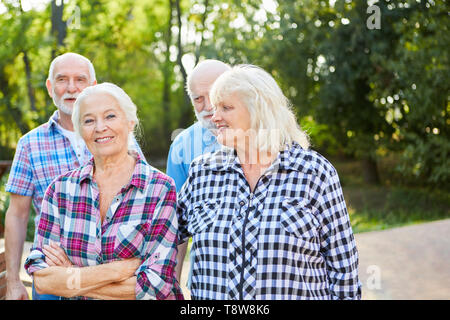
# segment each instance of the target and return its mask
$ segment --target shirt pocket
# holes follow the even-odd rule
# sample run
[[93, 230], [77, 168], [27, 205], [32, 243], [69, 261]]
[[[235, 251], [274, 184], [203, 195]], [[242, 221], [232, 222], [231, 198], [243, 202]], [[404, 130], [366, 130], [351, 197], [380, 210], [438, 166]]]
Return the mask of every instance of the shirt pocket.
[[280, 222], [283, 228], [286, 232], [295, 236], [299, 238], [308, 239], [315, 238], [319, 236], [320, 223], [312, 212], [311, 207], [308, 203], [304, 201], [300, 201], [296, 199], [290, 199], [288, 198], [283, 200], [281, 206], [282, 206]]
[[217, 211], [220, 205], [220, 200], [206, 200], [201, 203], [195, 205], [192, 214], [191, 221], [188, 226], [188, 230], [190, 234], [194, 235], [200, 233], [209, 229], [214, 223], [216, 219], [217, 215]]
[[146, 253], [147, 236], [148, 238], [150, 225], [147, 223], [127, 223], [119, 226], [118, 228], [117, 235], [114, 242], [114, 257], [120, 259], [125, 259], [134, 257], [138, 257], [143, 258]]

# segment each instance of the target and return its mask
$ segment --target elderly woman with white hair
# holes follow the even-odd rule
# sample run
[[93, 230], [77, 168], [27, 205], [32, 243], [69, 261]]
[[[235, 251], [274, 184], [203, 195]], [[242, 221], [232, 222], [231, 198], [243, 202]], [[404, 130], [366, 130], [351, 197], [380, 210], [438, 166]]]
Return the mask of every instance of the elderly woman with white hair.
[[121, 88], [109, 83], [103, 83], [85, 89], [77, 98], [72, 116], [75, 132], [82, 137], [93, 157], [86, 165], [65, 174], [55, 179], [45, 193], [34, 245], [25, 265], [27, 272], [33, 276], [37, 292], [75, 299], [183, 299], [175, 274], [177, 234], [176, 193], [173, 180], [152, 167], [128, 147], [133, 144], [133, 132], [138, 123], [135, 106], [129, 97]]
[[307, 135], [300, 129], [288, 101], [273, 78], [261, 68], [250, 65], [239, 65], [222, 74], [213, 85], [209, 95], [215, 111], [212, 119], [217, 127], [217, 139], [223, 146], [221, 150], [198, 157], [191, 164], [188, 179], [179, 193], [177, 209], [180, 243], [192, 237], [191, 254], [195, 255], [192, 273], [191, 295], [193, 299], [254, 299], [258, 300], [315, 299], [360, 299], [361, 287], [358, 277], [358, 256], [346, 206], [336, 170], [324, 157], [311, 149]]

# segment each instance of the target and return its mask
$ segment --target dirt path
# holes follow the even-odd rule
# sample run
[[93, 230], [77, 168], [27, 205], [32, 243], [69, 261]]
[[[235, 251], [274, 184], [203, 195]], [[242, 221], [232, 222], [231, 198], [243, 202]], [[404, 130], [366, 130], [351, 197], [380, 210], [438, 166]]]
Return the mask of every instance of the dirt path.
[[360, 258], [359, 269], [360, 280], [363, 286], [363, 299], [386, 299], [390, 300], [407, 299], [450, 299], [450, 219], [380, 231], [356, 234], [355, 237]]

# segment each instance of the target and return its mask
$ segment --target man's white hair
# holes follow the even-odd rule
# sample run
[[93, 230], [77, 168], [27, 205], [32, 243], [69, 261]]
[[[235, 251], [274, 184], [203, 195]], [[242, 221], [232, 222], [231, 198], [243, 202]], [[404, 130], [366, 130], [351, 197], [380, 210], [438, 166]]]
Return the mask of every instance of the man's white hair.
[[88, 67], [90, 80], [90, 84], [93, 84], [96, 79], [96, 77], [95, 70], [93, 65], [89, 59], [79, 54], [71, 52], [69, 52], [58, 56], [54, 58], [50, 65], [48, 74], [48, 78], [53, 85], [54, 81], [54, 70], [56, 63], [62, 60], [67, 57], [75, 57], [81, 60], [82, 61], [86, 62]]
[[[99, 84], [85, 88], [79, 95], [76, 100], [74, 104], [72, 115], [72, 121], [75, 133], [81, 137], [81, 118], [80, 109], [81, 105], [87, 97], [100, 93], [105, 93], [110, 95], [117, 101], [120, 108], [125, 114], [128, 121], [133, 121], [135, 124], [135, 132], [139, 127], [139, 120], [137, 116], [137, 108], [131, 99], [125, 91], [116, 85], [111, 83], [105, 82], [106, 83]], [[131, 131], [128, 141], [128, 145], [129, 149], [134, 149], [134, 144], [133, 139], [134, 135]]]
[[186, 84], [186, 90], [192, 102], [193, 95], [192, 88], [192, 82], [195, 75], [197, 75], [202, 72], [210, 72], [211, 69], [217, 73], [221, 73], [232, 68], [227, 64], [221, 61], [213, 59], [206, 59], [197, 64], [191, 72], [187, 75]]
[[246, 107], [250, 114], [251, 122], [250, 127], [256, 134], [256, 144], [259, 151], [278, 152], [284, 150], [286, 144], [291, 145], [295, 141], [305, 150], [309, 149], [310, 145], [308, 135], [302, 130], [298, 124], [290, 103], [272, 76], [261, 68], [253, 65], [237, 65], [230, 70], [225, 72], [216, 80], [211, 89], [210, 94], [211, 103], [215, 108], [228, 97], [232, 95], [240, 100]]

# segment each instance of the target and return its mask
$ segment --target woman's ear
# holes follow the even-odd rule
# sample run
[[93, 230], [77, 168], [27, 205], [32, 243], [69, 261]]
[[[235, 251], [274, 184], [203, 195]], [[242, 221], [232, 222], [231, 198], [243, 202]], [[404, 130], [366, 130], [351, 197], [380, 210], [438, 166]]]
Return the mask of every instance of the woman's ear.
[[129, 132], [133, 132], [135, 128], [136, 124], [136, 122], [134, 121], [129, 121], [128, 124]]

